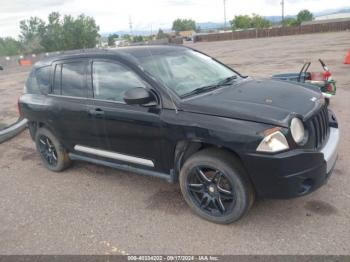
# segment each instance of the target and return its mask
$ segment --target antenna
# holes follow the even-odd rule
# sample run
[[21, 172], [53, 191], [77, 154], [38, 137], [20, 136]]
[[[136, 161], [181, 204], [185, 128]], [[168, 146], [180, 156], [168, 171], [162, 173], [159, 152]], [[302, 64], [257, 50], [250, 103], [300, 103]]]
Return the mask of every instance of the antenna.
[[224, 12], [224, 30], [226, 30], [226, 0], [223, 0]]

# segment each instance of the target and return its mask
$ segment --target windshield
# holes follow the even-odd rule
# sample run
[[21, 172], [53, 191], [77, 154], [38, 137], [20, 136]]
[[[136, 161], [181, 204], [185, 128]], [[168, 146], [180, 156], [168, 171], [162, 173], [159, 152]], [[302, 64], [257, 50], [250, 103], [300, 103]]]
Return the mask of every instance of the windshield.
[[179, 51], [179, 50], [155, 54], [140, 59], [141, 66], [147, 71], [162, 81], [165, 85], [173, 90], [181, 97], [194, 93], [195, 90], [200, 90], [206, 91], [205, 87], [210, 87], [214, 88], [219, 87], [221, 82], [237, 76], [235, 72], [207, 56], [195, 51], [186, 49]]

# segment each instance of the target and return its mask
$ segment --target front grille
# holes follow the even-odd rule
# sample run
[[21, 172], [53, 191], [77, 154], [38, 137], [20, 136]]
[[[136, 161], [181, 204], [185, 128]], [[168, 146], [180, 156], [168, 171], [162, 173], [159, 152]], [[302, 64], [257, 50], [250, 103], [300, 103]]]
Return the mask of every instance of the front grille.
[[322, 147], [327, 139], [330, 131], [329, 122], [328, 109], [326, 105], [325, 105], [314, 115], [307, 121], [307, 125], [309, 130], [309, 139], [311, 139], [310, 143], [311, 142], [313, 146], [313, 148], [318, 149]]

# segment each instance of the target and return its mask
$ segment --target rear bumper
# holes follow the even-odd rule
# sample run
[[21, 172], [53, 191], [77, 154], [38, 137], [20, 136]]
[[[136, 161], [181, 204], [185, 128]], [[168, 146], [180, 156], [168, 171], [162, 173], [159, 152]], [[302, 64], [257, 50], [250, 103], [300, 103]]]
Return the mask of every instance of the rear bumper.
[[317, 152], [302, 150], [295, 150], [275, 155], [257, 154], [255, 153], [242, 156], [242, 159], [256, 189], [258, 195], [262, 197], [271, 198], [291, 198], [306, 195], [316, 190], [320, 187], [325, 184], [332, 173], [334, 167], [337, 159], [337, 153], [340, 136], [338, 128], [331, 127], [330, 134], [326, 144], [321, 151]]

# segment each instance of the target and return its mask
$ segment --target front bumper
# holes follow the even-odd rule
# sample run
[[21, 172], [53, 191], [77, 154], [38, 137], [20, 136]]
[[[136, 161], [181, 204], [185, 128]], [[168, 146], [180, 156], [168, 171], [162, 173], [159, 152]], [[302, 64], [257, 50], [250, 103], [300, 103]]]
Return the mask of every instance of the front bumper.
[[328, 174], [333, 168], [335, 164], [337, 157], [337, 153], [340, 137], [339, 129], [331, 127], [330, 129], [330, 133], [329, 138], [326, 145], [325, 145], [321, 151], [323, 153], [325, 162], [326, 162], [326, 173]]
[[331, 126], [329, 137], [326, 144], [320, 151], [294, 150], [278, 154], [271, 155], [256, 153], [248, 154], [241, 156], [243, 162], [250, 176], [259, 196], [269, 198], [291, 198], [308, 194], [314, 191], [326, 183], [334, 168], [337, 158], [337, 153], [340, 136], [339, 129]]

